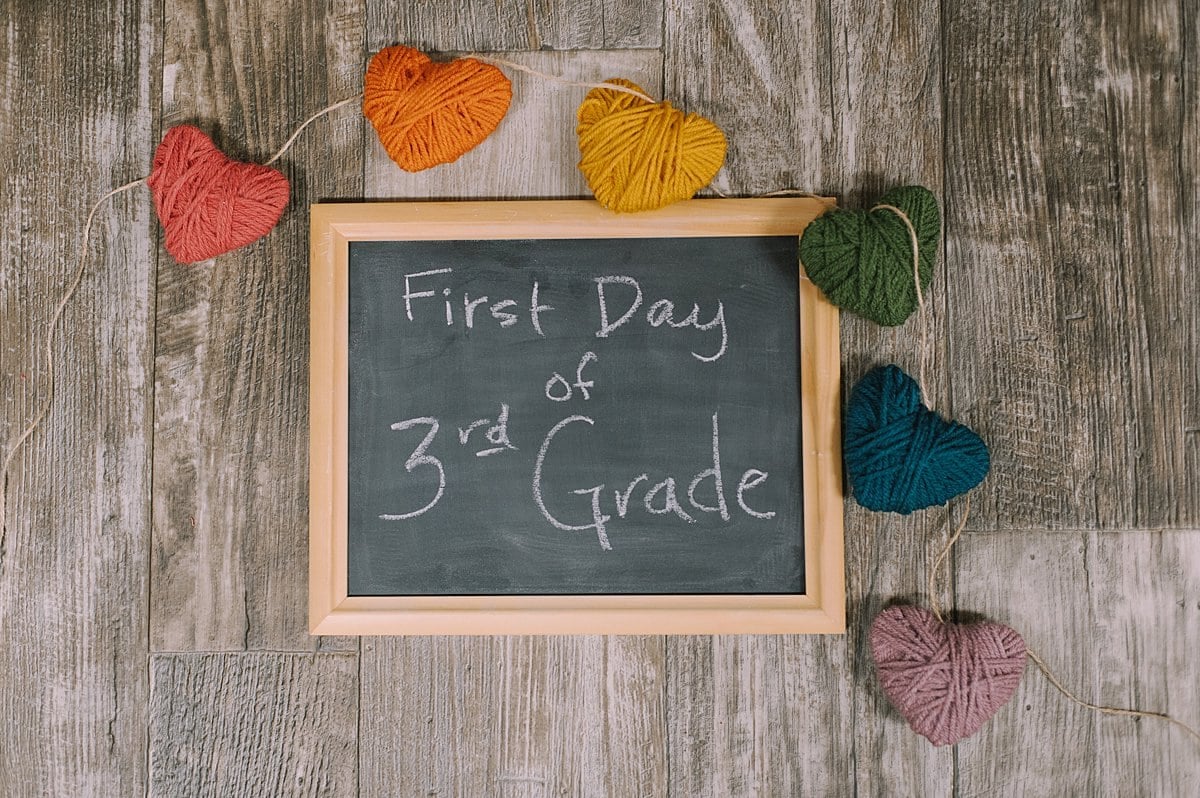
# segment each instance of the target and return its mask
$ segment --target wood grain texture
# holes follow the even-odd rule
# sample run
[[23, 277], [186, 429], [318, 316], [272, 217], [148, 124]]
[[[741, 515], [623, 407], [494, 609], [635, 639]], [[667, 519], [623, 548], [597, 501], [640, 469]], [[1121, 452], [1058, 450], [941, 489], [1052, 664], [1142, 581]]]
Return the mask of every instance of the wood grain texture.
[[664, 728], [663, 646], [661, 637], [573, 637], [365, 638], [363, 642], [360, 785], [362, 796], [424, 795], [553, 796], [654, 796], [666, 794], [668, 774]]
[[[844, 207], [867, 208], [887, 188], [917, 182], [938, 193], [942, 184], [940, 54], [936, 3], [920, 0], [895, 4], [882, 11], [876, 5], [854, 2], [777, 4], [690, 0], [667, 2], [665, 93], [688, 109], [712, 117], [729, 135], [731, 149], [717, 187], [729, 193], [750, 194], [790, 187], [835, 195]], [[871, 619], [892, 596], [923, 596], [927, 570], [946, 512], [933, 509], [906, 519], [868, 512], [846, 502], [848, 632], [845, 638], [669, 638], [668, 678], [672, 691], [670, 729], [673, 795], [840, 794], [854, 790], [872, 794], [944, 794], [952, 788], [953, 764], [950, 752], [936, 750], [911, 733], [884, 733], [879, 720], [890, 711], [881, 693], [866, 686], [873, 680], [866, 637]], [[916, 374], [920, 341], [918, 319], [891, 330], [842, 314], [843, 395], [872, 366], [893, 362]], [[940, 259], [928, 298], [933, 317], [929, 335], [930, 387], [939, 406], [945, 408], [950, 389], [942, 355], [945, 325], [947, 265]]]
[[1197, 273], [1188, 264], [1188, 214], [1194, 213], [1196, 148], [1182, 139], [1183, 89], [1197, 80], [1197, 61], [1183, 57], [1180, 5], [1123, 2], [1032, 4], [1022, 13], [981, 1], [947, 6], [944, 36], [947, 46], [947, 209], [950, 257], [960, 268], [950, 296], [956, 313], [950, 331], [955, 412], [993, 444], [993, 476], [985, 486], [973, 526], [980, 528], [1125, 528], [1194, 526], [1200, 516], [1200, 484], [1196, 468], [1195, 397], [1200, 386], [1200, 373], [1195, 367]]
[[275, 652], [239, 654], [184, 654], [156, 655], [151, 658], [151, 692], [149, 708], [149, 795], [175, 798], [207, 796], [351, 796], [356, 789], [357, 657], [353, 654], [284, 654]]
[[[650, 51], [514, 54], [533, 66], [590, 78], [625, 75], [718, 122], [731, 135], [730, 163], [716, 185], [736, 195], [793, 185], [861, 207], [891, 185], [916, 181], [944, 191], [948, 249], [933, 283], [937, 406], [979, 429], [994, 447], [994, 473], [975, 494], [974, 529], [957, 553], [957, 606], [1014, 624], [1080, 695], [1171, 712], [1200, 724], [1200, 686], [1195, 675], [1200, 583], [1200, 385], [1196, 258], [1200, 248], [1200, 14], [1195, 3], [1048, 3], [666, 0], [666, 25], [654, 0], [583, 0], [568, 4], [251, 1], [87, 4], [0, 2], [0, 420], [0, 432], [14, 433], [35, 409], [43, 328], [68, 272], [82, 216], [96, 196], [145, 172], [161, 130], [180, 121], [198, 122], [235, 156], [265, 159], [311, 111], [357, 91], [367, 53], [398, 40], [438, 50], [659, 47]], [[205, 266], [181, 268], [159, 251], [147, 192], [131, 192], [101, 213], [88, 275], [63, 321], [56, 408], [11, 471], [0, 567], [0, 796], [252, 793], [355, 794], [353, 768], [361, 766], [363, 794], [601, 795], [974, 794], [1192, 795], [1198, 775], [1195, 745], [1161, 723], [1097, 717], [1067, 702], [1030, 670], [1011, 705], [956, 751], [932, 748], [913, 735], [879, 695], [864, 644], [868, 620], [892, 597], [924, 601], [925, 568], [943, 532], [941, 510], [907, 520], [847, 510], [850, 635], [843, 640], [741, 637], [364, 640], [360, 761], [354, 762], [354, 658], [343, 655], [195, 654], [153, 656], [148, 674], [146, 636], [154, 649], [354, 646], [304, 635], [306, 202], [316, 198], [586, 196], [574, 166], [574, 112], [582, 93], [515, 80], [515, 111], [472, 160], [411, 177], [392, 167], [353, 109], [314, 125], [282, 164], [294, 184], [292, 210], [268, 241]], [[842, 339], [847, 385], [877, 361], [915, 368], [916, 327], [882, 331], [846, 317]]]
[[[99, 212], [86, 258], [87, 272], [60, 322], [55, 347], [56, 398], [49, 414], [14, 461], [7, 480], [7, 513], [0, 521], [0, 795], [137, 795], [145, 792], [146, 656], [154, 248], [146, 233], [152, 227], [149, 197], [142, 188], [117, 198]], [[0, 220], [0, 458], [34, 415], [48, 388], [49, 370], [44, 350], [51, 314], [78, 264], [84, 218], [92, 204], [112, 188], [145, 174], [157, 117], [160, 16], [154, 3], [132, 0], [107, 6], [0, 2]]]
[[515, 51], [650, 48], [661, 47], [663, 12], [661, 0], [575, 0], [565, 3], [548, 0], [499, 0], [485, 3], [468, 0], [437, 0], [415, 3], [404, 0], [381, 0], [369, 4], [368, 28], [378, 43], [375, 49], [399, 43], [427, 51]]
[[[360, 195], [362, 117], [353, 105], [313, 124], [279, 164], [292, 182], [291, 202], [279, 226], [261, 242], [201, 265], [182, 267], [164, 253], [158, 283], [154, 464], [155, 489], [151, 605], [152, 650], [303, 649], [354, 646], [354, 642], [309, 638], [306, 627], [307, 385], [308, 329], [307, 204], [321, 197]], [[233, 157], [265, 161], [306, 117], [326, 105], [360, 91], [363, 65], [362, 9], [354, 5], [245, 3], [227, 9], [183, 1], [167, 3], [164, 78], [164, 126], [196, 121]]]
[[[1200, 531], [1184, 531], [1035, 533], [967, 535], [956, 550], [959, 609], [1012, 625], [1072, 692], [1093, 703], [1168, 713], [1200, 729], [1200, 673], [1194, 663], [1200, 644]], [[1030, 662], [1014, 698], [976, 736], [959, 745], [959, 789], [962, 795], [1189, 795], [1200, 776], [1200, 743], [1161, 720], [1103, 716], [1067, 701]], [[995, 573], [1019, 574], [1014, 602], [1013, 587], [995, 578]]]
[[[1180, 205], [1183, 216], [1182, 237], [1183, 259], [1193, 280], [1197, 279], [1195, 266], [1200, 260], [1200, 197], [1194, 187], [1200, 185], [1200, 156], [1195, 145], [1200, 139], [1200, 60], [1196, 55], [1200, 50], [1200, 9], [1193, 4], [1181, 3], [1182, 50], [1186, 54], [1182, 62], [1181, 87], [1182, 122], [1179, 140], [1179, 167]], [[1184, 470], [1193, 475], [1200, 474], [1200, 391], [1194, 387], [1183, 392]], [[1191, 313], [1182, 313], [1176, 324], [1176, 335], [1183, 335], [1192, 342], [1191, 359], [1195, 363], [1200, 341], [1200, 313], [1193, 302]], [[1192, 378], [1197, 379], [1196, 369], [1192, 370]], [[1183, 146], [1190, 141], [1192, 146]]]

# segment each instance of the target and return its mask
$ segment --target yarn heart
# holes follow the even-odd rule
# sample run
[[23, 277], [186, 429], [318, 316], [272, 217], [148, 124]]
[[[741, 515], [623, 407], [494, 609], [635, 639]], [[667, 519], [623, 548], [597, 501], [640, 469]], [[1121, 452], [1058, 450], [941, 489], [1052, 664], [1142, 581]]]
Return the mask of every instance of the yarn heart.
[[[868, 211], [834, 209], [811, 222], [804, 231], [800, 244], [800, 258], [808, 277], [833, 304], [883, 325], [892, 326], [902, 324], [919, 305], [915, 283], [911, 235], [902, 218], [892, 210], [878, 206]], [[890, 205], [903, 211], [914, 227], [918, 241], [919, 274], [922, 288], [927, 287], [932, 277], [940, 234], [940, 215], [936, 199], [930, 191], [920, 186], [908, 186], [891, 190], [879, 200], [879, 205]]]
[[221, 152], [207, 135], [194, 126], [180, 125], [169, 129], [155, 152], [151, 173], [146, 182], [151, 190], [157, 215], [164, 229], [166, 250], [180, 263], [193, 263], [209, 259], [249, 244], [264, 236], [274, 228], [288, 202], [289, 182], [283, 174], [265, 166], [234, 161]]
[[383, 49], [370, 60], [364, 80], [363, 113], [372, 124], [388, 155], [404, 170], [414, 172], [454, 161], [486, 139], [497, 127], [507, 112], [512, 98], [511, 82], [499, 69], [472, 58], [465, 58], [443, 63], [433, 63], [426, 54], [409, 47], [398, 45]]
[[884, 693], [913, 729], [936, 745], [950, 745], [975, 733], [1012, 698], [1024, 670], [1027, 649], [1023, 638], [1009, 626], [991, 622], [961, 625], [942, 622], [925, 608], [898, 605], [883, 610], [872, 623], [869, 642], [877, 674]]
[[867, 509], [905, 514], [931, 506], [940, 505], [976, 486], [988, 473], [990, 462], [987, 446], [972, 430], [958, 423], [946, 421], [923, 405], [917, 383], [896, 365], [875, 368], [863, 377], [854, 388], [845, 414], [844, 462], [854, 498]]
[[[686, 115], [666, 102], [652, 103], [629, 93], [607, 88], [593, 88], [586, 96], [577, 113], [577, 135], [581, 157], [579, 167], [596, 199], [605, 207], [616, 212], [629, 212], [655, 209], [691, 197], [713, 179], [724, 161], [727, 143], [723, 132], [710, 121], [695, 114]], [[606, 82], [642, 92], [641, 88], [627, 80], [611, 80]]]

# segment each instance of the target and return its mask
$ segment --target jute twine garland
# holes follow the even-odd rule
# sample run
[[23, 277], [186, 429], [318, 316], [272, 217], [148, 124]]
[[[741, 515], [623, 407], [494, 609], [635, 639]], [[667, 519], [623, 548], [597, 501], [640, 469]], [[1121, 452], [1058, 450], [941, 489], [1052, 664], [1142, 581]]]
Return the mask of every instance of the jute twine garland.
[[[66, 307], [78, 289], [86, 270], [86, 259], [91, 231], [97, 212], [110, 199], [145, 183], [147, 178], [141, 177], [109, 191], [92, 206], [85, 222], [77, 264], [67, 288], [56, 305], [47, 326], [44, 354], [47, 376], [45, 395], [32, 419], [8, 448], [0, 465], [0, 550], [6, 534], [6, 495], [9, 469], [17, 454], [44, 420], [52, 404], [55, 389], [54, 366], [54, 341]], [[878, 204], [871, 209], [885, 209], [899, 216], [910, 236], [913, 256], [914, 280], [921, 318], [918, 370], [918, 384], [926, 407], [933, 408], [926, 383], [928, 353], [929, 311], [924, 299], [919, 274], [919, 240], [912, 222], [904, 211], [892, 205]], [[1167, 714], [1135, 709], [1098, 705], [1081, 699], [1066, 688], [1036, 652], [1028, 650], [1027, 655], [1055, 688], [1067, 698], [1079, 705], [1100, 713], [1132, 717], [1147, 717], [1168, 721], [1200, 742], [1200, 732]], [[598, 83], [575, 81], [539, 71], [509, 60], [472, 53], [466, 56], [487, 63], [512, 69], [563, 85], [593, 89], [600, 88], [629, 94], [650, 103], [657, 102], [644, 93], [629, 87], [608, 82]], [[953, 547], [962, 535], [969, 515], [970, 505], [968, 496], [965, 500], [963, 517], [936, 557], [929, 578], [928, 592], [932, 611], [939, 622], [944, 622], [937, 589], [938, 576], [944, 571], [948, 575], [948, 559]], [[320, 109], [303, 122], [264, 166], [272, 165], [289, 150], [307, 127], [321, 117], [361, 99], [363, 94], [357, 94]], [[807, 192], [791, 189], [782, 189], [757, 196], [818, 196]], [[709, 187], [721, 197], [728, 196], [714, 186]]]
[[[1125, 708], [1100, 705], [1084, 700], [1068, 690], [1050, 669], [1041, 656], [1027, 647], [1026, 654], [1051, 684], [1063, 695], [1076, 704], [1099, 713], [1119, 716], [1153, 718], [1169, 722], [1200, 742], [1200, 731], [1167, 714], [1131, 708]], [[945, 574], [945, 581], [949, 581], [949, 556], [964, 531], [970, 512], [970, 498], [966, 495], [961, 519], [936, 556], [928, 577], [928, 592], [930, 608], [939, 622], [945, 623], [938, 595], [939, 576]], [[911, 237], [914, 266], [914, 276], [921, 317], [919, 375], [918, 383], [923, 396], [927, 396], [924, 378], [928, 335], [928, 309], [923, 299], [919, 276], [919, 241], [914, 227], [904, 211], [891, 205], [877, 205], [872, 209], [883, 208], [895, 213], [904, 223]], [[948, 508], [947, 521], [951, 517]], [[926, 398], [926, 405], [931, 406]]]

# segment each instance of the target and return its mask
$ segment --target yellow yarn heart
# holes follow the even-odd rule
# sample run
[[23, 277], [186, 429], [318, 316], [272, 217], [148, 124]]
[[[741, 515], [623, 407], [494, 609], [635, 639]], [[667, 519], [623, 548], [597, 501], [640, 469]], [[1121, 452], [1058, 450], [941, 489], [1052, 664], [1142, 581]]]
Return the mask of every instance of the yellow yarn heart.
[[[632, 212], [659, 208], [691, 197], [713, 179], [723, 163], [727, 144], [723, 132], [708, 119], [673, 108], [669, 102], [652, 103], [626, 92], [605, 88], [595, 88], [587, 94], [577, 113], [577, 134], [581, 157], [579, 168], [596, 198], [604, 207], [617, 212]], [[639, 86], [618, 78], [607, 82], [642, 92]]]

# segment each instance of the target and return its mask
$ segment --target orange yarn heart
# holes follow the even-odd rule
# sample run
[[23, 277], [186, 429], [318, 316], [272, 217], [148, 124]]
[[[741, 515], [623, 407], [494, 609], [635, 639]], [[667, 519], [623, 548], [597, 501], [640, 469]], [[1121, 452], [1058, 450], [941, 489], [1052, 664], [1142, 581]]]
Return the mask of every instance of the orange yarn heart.
[[[667, 102], [651, 103], [628, 93], [597, 87], [589, 92], [577, 112], [577, 133], [581, 158], [579, 167], [597, 200], [605, 207], [618, 212], [628, 212], [654, 209], [691, 197], [713, 179], [723, 163], [727, 145], [723, 132], [710, 121], [695, 114], [686, 115]], [[641, 91], [637, 85], [624, 80], [609, 80], [614, 84]]]
[[369, 63], [364, 82], [363, 113], [371, 122], [390, 157], [403, 169], [413, 172], [454, 161], [486, 139], [496, 128], [507, 112], [512, 96], [511, 82], [499, 69], [472, 58], [459, 59], [448, 63], [433, 63], [425, 53], [398, 45], [379, 51]]
[[283, 174], [266, 166], [235, 161], [223, 154], [205, 133], [192, 125], [180, 125], [169, 130], [156, 150], [151, 173], [146, 181], [152, 193], [157, 214], [164, 229], [166, 250], [180, 263], [192, 263], [209, 259], [256, 241], [274, 228], [288, 202], [289, 182]]

